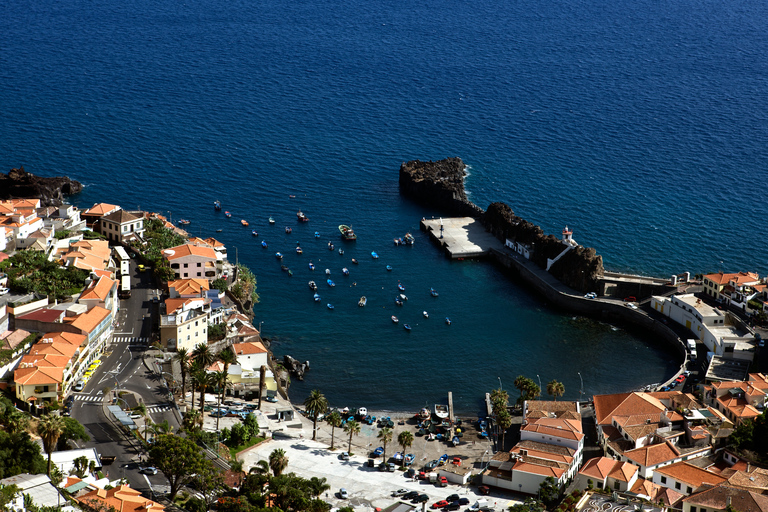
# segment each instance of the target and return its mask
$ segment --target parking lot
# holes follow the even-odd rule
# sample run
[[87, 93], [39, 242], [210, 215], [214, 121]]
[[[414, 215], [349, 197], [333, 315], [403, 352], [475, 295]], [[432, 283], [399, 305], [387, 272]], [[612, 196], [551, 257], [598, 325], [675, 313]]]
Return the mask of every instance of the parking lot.
[[[401, 489], [425, 493], [430, 497], [426, 507], [453, 494], [468, 498], [470, 504], [461, 509], [468, 508], [479, 499], [486, 499], [489, 506], [499, 512], [510, 505], [519, 502], [508, 496], [497, 496], [492, 490], [490, 496], [480, 496], [475, 486], [460, 486], [450, 484], [446, 487], [438, 487], [425, 481], [414, 480], [407, 478], [399, 470], [395, 472], [379, 471], [376, 466], [367, 467], [368, 456], [352, 455], [348, 461], [341, 460], [340, 454], [346, 445], [343, 432], [337, 432], [337, 446], [342, 446], [338, 450], [330, 451], [327, 445], [307, 439], [274, 439], [242, 454], [240, 458], [243, 462], [246, 470], [261, 460], [267, 460], [272, 451], [279, 448], [284, 450], [289, 461], [285, 472], [293, 472], [305, 478], [317, 477], [326, 478], [331, 488], [324, 499], [335, 507], [352, 506], [356, 509], [377, 508], [384, 508], [399, 500], [391, 496], [392, 492]], [[346, 489], [349, 496], [346, 500], [339, 497], [340, 488]], [[390, 455], [395, 450], [388, 450]]]

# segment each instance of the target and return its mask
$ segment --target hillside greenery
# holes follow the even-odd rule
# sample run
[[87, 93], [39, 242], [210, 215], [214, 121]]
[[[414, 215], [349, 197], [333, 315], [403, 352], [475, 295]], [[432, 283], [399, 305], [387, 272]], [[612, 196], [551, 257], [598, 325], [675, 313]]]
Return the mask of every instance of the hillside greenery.
[[0, 272], [7, 273], [9, 277], [8, 284], [9, 288], [15, 292], [24, 293], [33, 293], [50, 296], [62, 301], [72, 295], [80, 293], [84, 288], [88, 272], [84, 270], [71, 267], [61, 267], [56, 263], [48, 260], [45, 253], [32, 250], [21, 250], [0, 264]]

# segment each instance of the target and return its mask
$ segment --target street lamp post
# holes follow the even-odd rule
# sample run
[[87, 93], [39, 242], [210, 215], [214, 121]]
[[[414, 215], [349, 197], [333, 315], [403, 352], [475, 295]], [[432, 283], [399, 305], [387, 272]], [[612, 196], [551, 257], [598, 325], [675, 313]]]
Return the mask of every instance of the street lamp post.
[[540, 376], [537, 373], [538, 384], [539, 382], [540, 393], [542, 389]]
[[500, 388], [498, 389], [503, 390], [502, 382], [500, 377], [497, 377], [499, 381], [500, 387]]
[[578, 375], [580, 379], [580, 385], [581, 383], [580, 390], [580, 402], [582, 401], [583, 397], [584, 389], [583, 384], [583, 380], [580, 372], [577, 372]]

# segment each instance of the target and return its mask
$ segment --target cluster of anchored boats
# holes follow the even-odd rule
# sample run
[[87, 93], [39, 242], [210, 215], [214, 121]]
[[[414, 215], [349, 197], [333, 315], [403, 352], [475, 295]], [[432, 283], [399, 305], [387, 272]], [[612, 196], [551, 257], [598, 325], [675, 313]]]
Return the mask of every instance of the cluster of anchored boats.
[[[342, 224], [338, 228], [343, 241], [355, 241], [358, 237], [350, 225]], [[408, 246], [414, 245], [415, 239], [411, 233], [406, 233], [403, 237], [395, 238], [393, 243], [397, 246], [403, 245]], [[405, 287], [398, 282], [398, 294], [395, 298], [395, 304], [402, 307], [408, 299], [404, 293]], [[293, 276], [293, 272], [283, 261], [284, 255], [279, 251], [275, 253], [275, 257], [281, 264], [281, 270], [286, 272], [288, 276]], [[317, 284], [314, 280], [309, 280], [308, 285], [313, 294], [314, 302], [321, 302]], [[326, 284], [332, 289], [336, 284], [331, 278], [331, 269], [325, 268]], [[296, 214], [297, 222], [304, 223], [309, 222], [309, 218], [300, 210]], [[358, 307], [365, 307], [369, 301], [365, 295], [358, 300]], [[296, 255], [303, 255], [303, 250], [298, 241], [295, 249]], [[329, 240], [327, 247], [329, 251], [336, 252], [335, 244]], [[346, 267], [342, 267], [343, 276], [349, 276], [351, 271]], [[314, 263], [310, 260], [307, 267], [313, 272], [316, 268]], [[270, 246], [265, 239], [261, 239], [261, 246], [266, 249]], [[217, 211], [222, 210], [220, 201], [215, 201], [214, 206]], [[430, 295], [438, 298], [438, 292], [430, 287]], [[399, 318], [392, 314], [391, 319], [394, 324], [399, 324]], [[284, 227], [285, 234], [291, 234], [293, 229], [289, 226]], [[271, 215], [268, 219], [269, 225], [275, 225], [276, 221]], [[377, 260], [380, 256], [373, 250], [371, 254], [372, 259]], [[406, 331], [411, 331], [411, 326], [405, 322], [403, 326]], [[330, 302], [325, 305], [330, 310], [335, 309], [334, 305]], [[337, 252], [340, 256], [344, 256], [344, 248], [339, 248]], [[424, 310], [422, 314], [424, 318], [429, 318], [429, 311]], [[314, 238], [321, 238], [320, 232], [314, 231]], [[451, 326], [451, 318], [445, 317], [445, 323]], [[352, 258], [351, 262], [355, 265], [359, 264], [358, 259]], [[392, 265], [386, 265], [386, 271], [393, 271]], [[250, 224], [244, 219], [240, 222], [246, 227]], [[252, 236], [258, 236], [258, 231], [252, 230]], [[232, 214], [226, 210], [225, 215], [230, 218]]]

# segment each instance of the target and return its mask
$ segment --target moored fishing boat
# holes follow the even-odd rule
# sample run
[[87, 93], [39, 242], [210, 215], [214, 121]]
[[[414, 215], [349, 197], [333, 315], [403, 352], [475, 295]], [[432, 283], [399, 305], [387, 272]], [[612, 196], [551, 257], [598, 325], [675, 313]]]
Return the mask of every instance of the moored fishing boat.
[[325, 270], [325, 274], [328, 275], [332, 274], [331, 273], [330, 269], [326, 268]]
[[411, 331], [411, 326], [408, 324], [404, 324], [404, 329], [409, 332]]
[[249, 224], [245, 219], [241, 219], [241, 224], [246, 227], [250, 225]]
[[345, 266], [342, 270], [343, 275], [347, 276], [349, 275], [349, 271]]
[[399, 320], [396, 316], [392, 315], [391, 318], [392, 322], [396, 324], [400, 321]]
[[308, 266], [309, 270], [314, 271], [315, 269], [315, 265], [311, 262], [309, 262]]
[[360, 307], [364, 307], [367, 303], [367, 298], [364, 296], [362, 296], [358, 302], [358, 306]]
[[319, 302], [321, 299], [320, 295], [316, 293], [313, 296], [315, 302]]
[[395, 299], [395, 303], [397, 306], [401, 306], [403, 305], [403, 301], [401, 299], [397, 298]]
[[181, 225], [185, 226], [190, 224], [192, 222], [190, 221], [185, 219], [181, 219], [176, 222], [180, 225]]
[[399, 294], [399, 296], [400, 300], [405, 301], [409, 300], [408, 299], [406, 295], [404, 294]]
[[333, 310], [334, 308], [334, 306], [330, 303], [328, 303], [327, 306], [328, 309]]
[[287, 226], [285, 228], [285, 233], [288, 234], [292, 233], [292, 228]]
[[214, 207], [216, 211], [220, 211], [222, 207], [220, 201], [216, 200], [215, 202], [214, 200]]
[[267, 242], [263, 240], [261, 241], [261, 245], [263, 248], [267, 248], [268, 246]]
[[403, 238], [394, 238], [394, 244], [395, 246], [404, 245], [405, 242], [404, 242]]
[[310, 280], [312, 281], [309, 281], [308, 285], [311, 290], [315, 291], [317, 290], [317, 286], [315, 282], [316, 281]]
[[309, 220], [302, 211], [298, 211], [296, 215], [299, 222], [308, 222]]
[[225, 215], [227, 218], [231, 218], [232, 214], [228, 211], [224, 211]]
[[451, 325], [451, 321], [449, 317], [447, 317], [446, 316], [445, 321], [447, 325]]
[[333, 287], [335, 287], [335, 284], [331, 279], [327, 279], [327, 282], [328, 286]]
[[425, 318], [429, 318], [429, 315], [427, 311], [423, 311], [423, 315]]
[[270, 216], [268, 220], [268, 222], [269, 224], [274, 225], [276, 222], [274, 218]]
[[358, 239], [356, 235], [351, 227], [347, 225], [341, 225], [337, 226], [343, 238], [350, 241]]
[[252, 230], [252, 235], [256, 237], [258, 236], [258, 232], [256, 230]]
[[372, 250], [371, 255], [373, 259], [377, 259], [379, 258], [378, 254], [374, 251], [373, 252]]
[[303, 253], [302, 247], [298, 246], [296, 248], [296, 253], [300, 255]]
[[279, 252], [278, 251], [275, 255], [275, 257], [279, 260], [281, 260], [283, 257], [283, 255]]
[[333, 244], [329, 241], [328, 246], [328, 248], [330, 251], [334, 251], [335, 248]]
[[399, 282], [397, 286], [400, 291], [405, 291], [405, 287], [400, 283]]
[[413, 245], [415, 242], [415, 238], [410, 233], [406, 233], [403, 238], [407, 246], [408, 245]]
[[437, 417], [441, 419], [449, 418], [448, 417], [448, 408], [446, 405], [440, 404], [435, 404], [434, 408], [434, 412]]
[[430, 288], [430, 293], [433, 297], [437, 297], [438, 296], [438, 292], [432, 288]]

